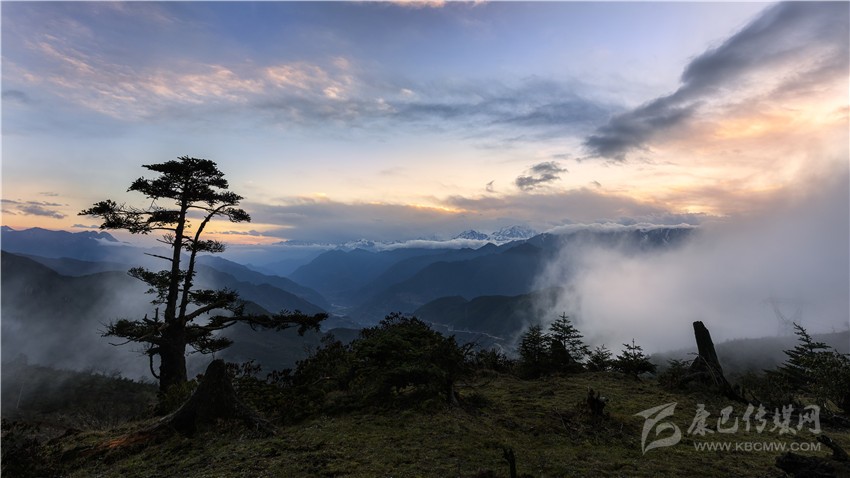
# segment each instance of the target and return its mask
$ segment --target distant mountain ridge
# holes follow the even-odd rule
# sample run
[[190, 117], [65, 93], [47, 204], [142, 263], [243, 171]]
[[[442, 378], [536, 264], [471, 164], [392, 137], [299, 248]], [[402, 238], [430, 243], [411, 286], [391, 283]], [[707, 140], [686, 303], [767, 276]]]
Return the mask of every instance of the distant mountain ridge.
[[562, 288], [552, 288], [525, 294], [512, 296], [502, 295], [487, 295], [468, 300], [459, 296], [442, 297], [429, 302], [417, 308], [414, 313], [418, 318], [445, 328], [454, 333], [462, 332], [470, 335], [479, 334], [479, 341], [509, 346], [529, 324], [539, 322], [543, 319], [543, 315], [553, 310], [563, 292]]
[[243, 265], [212, 255], [203, 255], [198, 257], [198, 263], [227, 274], [238, 280], [257, 285], [267, 284], [297, 296], [324, 310], [329, 310], [331, 306], [327, 299], [314, 289], [302, 285], [287, 278], [274, 275], [269, 275], [257, 272]]
[[364, 303], [352, 311], [352, 315], [368, 323], [380, 318], [387, 313], [397, 311], [411, 313], [425, 303], [444, 296], [458, 295], [469, 299], [485, 295], [518, 295], [532, 292], [535, 280], [547, 256], [544, 250], [531, 244], [520, 243], [506, 249], [464, 260], [434, 262], [424, 267], [408, 279], [398, 283], [384, 286], [384, 290], [377, 292]]
[[113, 260], [117, 257], [124, 257], [135, 249], [132, 245], [122, 243], [107, 232], [87, 231], [74, 233], [66, 231], [57, 231], [40, 228], [32, 228], [21, 230], [16, 230], [7, 226], [3, 226], [0, 230], [0, 242], [3, 250], [14, 253], [35, 255], [50, 258], [70, 257], [76, 259], [90, 261]]
[[[596, 247], [617, 248], [636, 254], [653, 250], [675, 247], [692, 236], [694, 227], [663, 227], [613, 226], [594, 230], [576, 229], [559, 234], [545, 233], [496, 245], [490, 241], [476, 248], [411, 249], [403, 248], [376, 252], [359, 249], [351, 251], [336, 250], [325, 252], [290, 275], [295, 281], [316, 289], [355, 320], [365, 325], [374, 323], [390, 312], [411, 312], [428, 302], [444, 296], [461, 296], [469, 300], [482, 295], [520, 295], [534, 292], [535, 280], [545, 264], [560, 257], [560, 252], [570, 248]], [[508, 229], [505, 234], [525, 235], [529, 232], [519, 229]], [[466, 237], [476, 237], [477, 231], [467, 231]]]
[[[144, 255], [147, 250], [120, 242], [107, 232], [87, 231], [75, 233], [37, 228], [18, 230], [3, 225], [2, 232], [2, 250], [27, 257], [63, 275], [76, 277], [102, 272], [115, 271], [125, 273], [132, 267], [143, 266], [158, 270], [163, 264], [161, 260]], [[199, 265], [207, 265], [211, 268], [206, 275], [215, 275], [219, 272], [228, 274], [227, 287], [231, 283], [243, 282], [243, 289], [257, 291], [260, 286], [266, 284], [287, 295], [284, 302], [305, 312], [313, 313], [330, 309], [330, 304], [319, 292], [283, 277], [264, 274], [237, 263], [213, 255], [203, 255], [198, 258]], [[272, 300], [272, 305], [281, 302]]]
[[[511, 226], [487, 235], [473, 230], [462, 233], [461, 238], [444, 243], [434, 242], [418, 247], [380, 248], [372, 242], [371, 249], [357, 248], [350, 250], [338, 248], [320, 253], [285, 277], [264, 273], [216, 255], [203, 255], [198, 258], [198, 285], [211, 288], [228, 287], [238, 291], [243, 298], [266, 310], [275, 312], [283, 308], [308, 313], [327, 311], [332, 315], [325, 327], [362, 327], [374, 324], [391, 312], [426, 314], [426, 319], [445, 331], [473, 340], [479, 335], [502, 345], [509, 344], [526, 317], [549, 312], [531, 308], [533, 296], [539, 305], [547, 295], [538, 288], [549, 287], [538, 280], [546, 265], [557, 260], [563, 261], [587, 247], [615, 248], [631, 255], [677, 247], [694, 234], [694, 226], [671, 226], [602, 224], [564, 226], [557, 231], [529, 236], [534, 231], [520, 226]], [[139, 283], [125, 274], [129, 267], [142, 265], [159, 270], [163, 261], [143, 255], [148, 250], [109, 240], [106, 233], [91, 232], [73, 233], [38, 229], [23, 231], [3, 228], [3, 250], [21, 249], [33, 260], [65, 276], [80, 276], [80, 284], [99, 274], [113, 274], [115, 284], [124, 284], [136, 294]], [[19, 272], [8, 266], [4, 255], [4, 302], [6, 308], [7, 287]], [[266, 357], [273, 357], [273, 339], [263, 339]], [[37, 281], [32, 281], [29, 288], [41, 287]], [[60, 315], [68, 312], [57, 309], [50, 312]], [[239, 349], [247, 356], [251, 347]], [[25, 241], [25, 235], [35, 237], [32, 241]], [[88, 292], [84, 289], [76, 295], [85, 296]], [[143, 302], [151, 300], [141, 293]]]

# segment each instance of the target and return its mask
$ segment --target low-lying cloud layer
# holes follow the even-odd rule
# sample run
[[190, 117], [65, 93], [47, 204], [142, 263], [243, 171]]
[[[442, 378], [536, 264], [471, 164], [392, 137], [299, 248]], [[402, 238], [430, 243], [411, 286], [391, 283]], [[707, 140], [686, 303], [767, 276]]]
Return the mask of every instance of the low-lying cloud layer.
[[[716, 340], [775, 335], [779, 323], [768, 299], [774, 298], [802, 304], [802, 325], [814, 333], [846, 329], [850, 315], [850, 222], [850, 197], [846, 164], [839, 164], [830, 178], [821, 177], [792, 191], [782, 191], [772, 207], [753, 216], [707, 222], [693, 240], [680, 249], [646, 255], [635, 255], [625, 251], [588, 247], [568, 251], [539, 278], [539, 288], [570, 283], [571, 289], [562, 298], [552, 317], [565, 311], [576, 320], [590, 343], [603, 344], [616, 351], [633, 338], [651, 352], [693, 346], [691, 321], [703, 320]], [[787, 306], [786, 315], [793, 315], [795, 307]]]

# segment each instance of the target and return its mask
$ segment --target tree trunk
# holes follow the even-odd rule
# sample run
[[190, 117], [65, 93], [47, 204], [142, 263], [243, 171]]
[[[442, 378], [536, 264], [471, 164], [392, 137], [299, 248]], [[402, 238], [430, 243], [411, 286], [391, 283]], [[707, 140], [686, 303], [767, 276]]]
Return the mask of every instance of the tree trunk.
[[451, 406], [459, 406], [460, 404], [458, 398], [458, 394], [456, 390], [454, 385], [454, 381], [448, 380], [445, 387], [447, 404]]
[[172, 332], [163, 334], [164, 343], [159, 348], [160, 362], [159, 385], [159, 390], [160, 394], [166, 393], [170, 387], [177, 385], [181, 385], [187, 381], [185, 353], [186, 341], [183, 333], [176, 333]]
[[210, 364], [193, 395], [174, 413], [162, 419], [158, 428], [169, 427], [186, 436], [192, 436], [200, 428], [213, 425], [220, 419], [240, 419], [251, 428], [266, 434], [275, 435], [275, 429], [270, 423], [260, 417], [238, 399], [229, 377], [223, 360], [217, 359]]

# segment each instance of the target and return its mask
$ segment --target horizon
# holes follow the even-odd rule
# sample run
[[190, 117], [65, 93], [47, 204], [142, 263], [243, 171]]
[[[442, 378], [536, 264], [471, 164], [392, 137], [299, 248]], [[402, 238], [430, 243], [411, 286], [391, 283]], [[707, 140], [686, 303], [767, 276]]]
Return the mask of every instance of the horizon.
[[167, 161], [184, 154], [215, 160], [254, 220], [246, 224], [216, 223], [213, 238], [232, 244], [269, 244], [288, 240], [335, 243], [356, 240], [403, 241], [425, 237], [450, 237], [468, 229], [489, 232], [517, 224], [542, 232], [573, 223], [699, 224], [718, 219], [757, 220], [818, 194], [826, 181], [848, 176], [848, 6], [841, 3], [610, 4], [606, 3], [65, 3], [3, 4], [3, 224], [16, 228], [39, 227], [83, 232], [98, 225], [75, 213], [104, 198], [140, 205], [145, 198], [124, 193], [129, 182], [147, 172], [141, 165]]

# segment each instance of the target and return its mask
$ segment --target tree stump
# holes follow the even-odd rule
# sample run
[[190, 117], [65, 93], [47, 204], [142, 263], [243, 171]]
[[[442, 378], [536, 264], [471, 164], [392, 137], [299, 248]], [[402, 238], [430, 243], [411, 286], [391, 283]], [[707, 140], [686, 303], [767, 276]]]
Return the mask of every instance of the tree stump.
[[698, 355], [691, 364], [688, 375], [684, 382], [695, 380], [718, 387], [725, 397], [747, 404], [747, 401], [737, 393], [729, 383], [725, 377], [721, 366], [709, 331], [701, 321], [693, 322], [695, 338], [697, 343]]
[[170, 428], [186, 436], [192, 437], [198, 429], [214, 425], [218, 420], [237, 419], [241, 420], [250, 428], [268, 435], [274, 435], [276, 432], [273, 425], [262, 418], [238, 399], [229, 377], [223, 360], [219, 359], [213, 361], [208, 367], [197, 388], [189, 399], [177, 410], [160, 421], [156, 429]]
[[601, 397], [601, 393], [597, 391], [595, 394], [592, 388], [588, 387], [588, 393], [586, 399], [586, 404], [591, 413], [593, 417], [605, 417], [604, 409], [607, 403], [607, 398]]
[[178, 410], [162, 418], [157, 424], [142, 430], [107, 441], [95, 446], [77, 447], [62, 454], [67, 459], [78, 456], [89, 458], [98, 456], [107, 461], [113, 453], [134, 453], [145, 448], [153, 443], [159, 443], [169, 438], [175, 431], [187, 437], [192, 437], [199, 429], [213, 427], [218, 420], [238, 419], [251, 429], [265, 436], [276, 435], [276, 429], [272, 424], [258, 415], [238, 399], [226, 370], [225, 363], [221, 359], [211, 362], [194, 393]]

